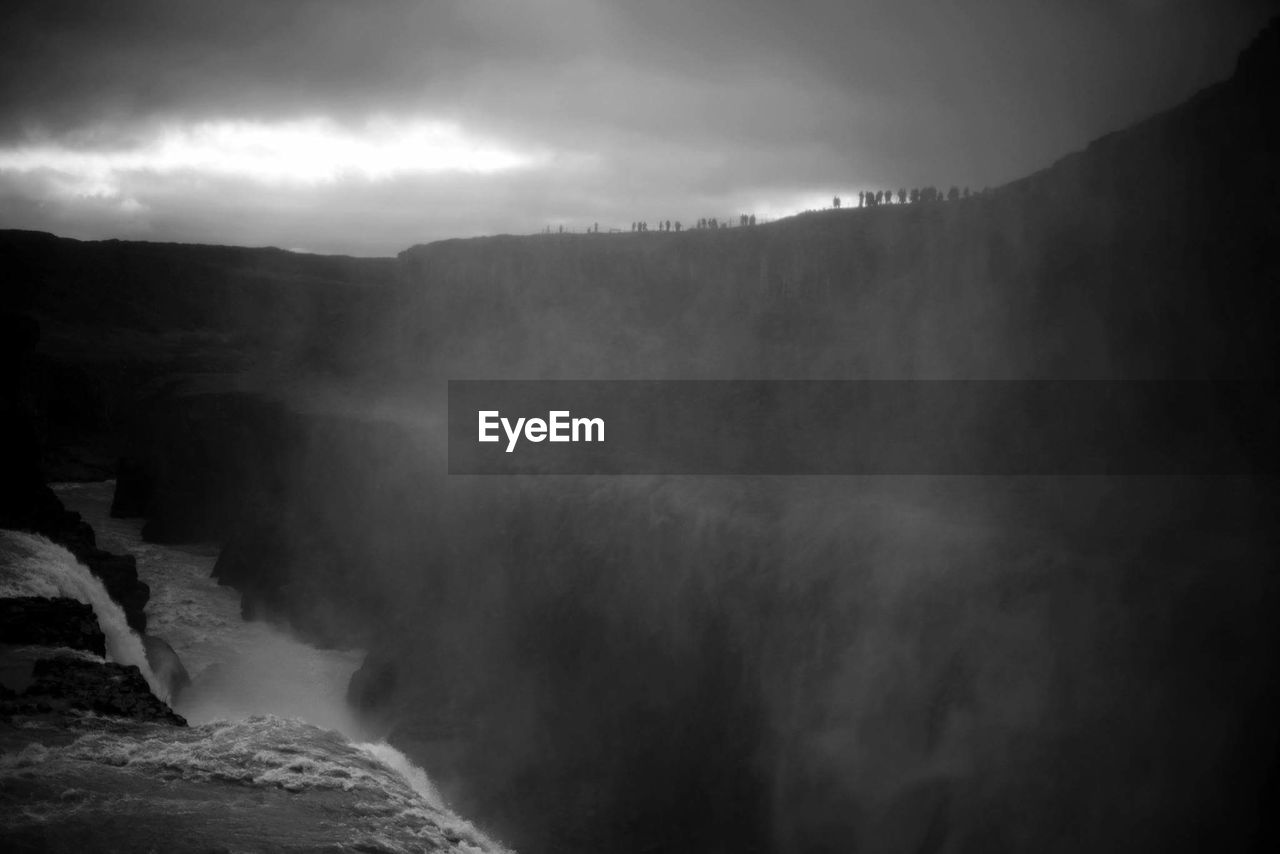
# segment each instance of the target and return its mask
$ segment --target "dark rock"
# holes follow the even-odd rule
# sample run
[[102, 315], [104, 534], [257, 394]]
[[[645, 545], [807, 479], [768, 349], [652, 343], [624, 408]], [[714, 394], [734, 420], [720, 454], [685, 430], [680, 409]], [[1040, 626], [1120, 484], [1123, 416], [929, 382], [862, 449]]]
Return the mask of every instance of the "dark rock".
[[81, 442], [74, 444], [55, 444], [45, 449], [44, 470], [49, 482], [67, 482], [86, 483], [103, 481], [113, 478], [115, 471], [114, 461], [100, 449], [86, 443]]
[[105, 638], [91, 606], [68, 598], [16, 597], [0, 599], [0, 643], [60, 647], [88, 651], [100, 656], [105, 655]]
[[96, 576], [102, 581], [108, 592], [124, 609], [132, 627], [139, 631], [145, 631], [146, 619], [143, 610], [149, 597], [149, 588], [137, 578], [136, 565], [133, 557], [112, 554], [97, 548], [93, 529], [76, 513], [66, 510], [56, 495], [43, 481], [33, 431], [23, 429], [20, 419], [0, 419], [5, 425], [0, 440], [0, 447], [6, 451], [1, 462], [5, 470], [0, 477], [0, 527], [40, 534], [66, 548]]
[[144, 635], [143, 640], [148, 662], [152, 671], [167, 687], [170, 699], [175, 697], [190, 684], [190, 676], [177, 653], [167, 642], [156, 636]]
[[114, 458], [107, 450], [111, 444], [111, 421], [107, 413], [102, 382], [83, 366], [39, 352], [30, 360], [31, 397], [41, 440], [41, 461], [45, 480], [57, 482], [71, 481], [80, 482], [104, 480], [112, 476]]
[[31, 531], [45, 536], [67, 549], [101, 581], [109, 594], [124, 610], [130, 626], [141, 633], [146, 629], [145, 607], [149, 598], [149, 587], [137, 577], [136, 558], [130, 555], [117, 555], [97, 548], [94, 530], [76, 513], [66, 510], [51, 489], [42, 483], [27, 491], [28, 501], [24, 507], [14, 507], [7, 517], [0, 516], [0, 526]]
[[108, 593], [124, 609], [129, 626], [140, 633], [145, 633], [146, 625], [145, 607], [149, 599], [150, 591], [148, 585], [137, 577], [136, 560], [132, 555], [117, 555], [97, 549], [84, 553], [77, 553], [77, 558], [87, 565], [91, 572], [101, 580]]
[[[149, 587], [138, 579], [134, 557], [111, 554], [98, 548], [93, 530], [78, 514], [67, 510], [46, 483], [46, 473], [42, 466], [42, 429], [48, 431], [48, 419], [41, 416], [40, 395], [29, 387], [38, 372], [33, 369], [34, 349], [39, 340], [39, 324], [25, 315], [1, 314], [0, 319], [0, 431], [0, 528], [28, 531], [44, 536], [66, 548], [102, 582], [108, 593], [124, 609], [129, 625], [140, 633], [146, 630], [145, 606], [149, 598]], [[58, 417], [69, 418], [68, 412], [75, 409], [75, 398], [93, 398], [93, 384], [74, 369], [66, 368], [58, 375], [76, 378], [59, 384], [76, 390], [52, 410], [67, 410]], [[100, 399], [85, 404], [95, 413], [87, 418], [90, 424], [102, 420]]]
[[65, 509], [55, 494], [43, 483], [29, 493], [32, 499], [25, 513], [16, 513], [7, 524], [0, 518], [2, 526], [26, 530], [43, 535], [67, 549], [101, 581], [109, 594], [124, 610], [130, 626], [142, 634], [146, 628], [145, 607], [149, 599], [149, 587], [137, 577], [136, 560], [132, 555], [117, 555], [98, 548], [94, 531], [78, 514]]
[[27, 315], [6, 312], [0, 315], [0, 328], [6, 333], [0, 339], [0, 358], [7, 365], [12, 365], [14, 360], [34, 350], [40, 338], [39, 324], [35, 319]]
[[27, 707], [46, 706], [52, 710], [78, 710], [144, 721], [170, 723], [185, 727], [185, 720], [152, 694], [137, 666], [64, 658], [42, 659], [36, 662], [32, 671], [33, 681], [17, 700], [9, 701], [23, 707], [12, 711], [26, 711]]
[[[278, 475], [292, 466], [302, 448], [301, 420], [278, 402], [259, 395], [226, 390], [193, 392], [170, 388], [140, 404], [135, 413], [135, 426], [128, 468], [122, 466], [114, 512], [119, 516], [143, 508], [147, 519], [141, 534], [147, 542], [178, 543], [225, 541], [243, 518], [255, 512], [248, 504], [272, 503], [261, 491], [272, 492]], [[258, 487], [246, 494], [246, 484]]]
[[78, 514], [65, 509], [55, 494], [45, 484], [38, 482], [25, 488], [0, 488], [0, 527], [40, 534], [67, 549], [101, 581], [109, 594], [124, 610], [130, 626], [141, 633], [146, 629], [145, 607], [149, 598], [149, 587], [137, 577], [135, 557], [128, 555], [118, 555], [96, 548], [94, 531]]
[[259, 517], [248, 519], [236, 529], [220, 553], [211, 575], [220, 584], [233, 587], [243, 593], [242, 608], [245, 619], [252, 619], [259, 606], [268, 611], [281, 597], [280, 580], [269, 571], [270, 567], [292, 565], [296, 557], [288, 547], [290, 541], [273, 518]]
[[126, 456], [119, 459], [116, 469], [116, 485], [111, 508], [111, 516], [117, 518], [134, 518], [146, 515], [154, 489], [154, 479], [148, 469], [137, 459]]

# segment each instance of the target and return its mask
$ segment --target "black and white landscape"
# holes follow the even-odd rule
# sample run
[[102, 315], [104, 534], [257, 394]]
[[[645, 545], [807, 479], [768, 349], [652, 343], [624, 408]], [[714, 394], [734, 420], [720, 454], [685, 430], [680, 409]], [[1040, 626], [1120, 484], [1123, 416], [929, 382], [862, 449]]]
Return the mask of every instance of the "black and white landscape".
[[[7, 4], [0, 18], [0, 851], [893, 852], [1272, 851], [1280, 729], [1276, 338], [1280, 319], [1280, 23], [1270, 2], [586, 2], [52, 2]], [[449, 380], [892, 381], [944, 389], [957, 415], [927, 420], [922, 438], [970, 460], [1021, 454], [1017, 471], [872, 466], [873, 474], [450, 474]], [[1075, 382], [1123, 413], [1136, 467], [1078, 396], [1003, 418], [965, 397], [975, 381]], [[1149, 388], [1211, 390], [1195, 416], [1128, 405]], [[1038, 422], [1083, 465], [1034, 467]], [[912, 412], [868, 412], [868, 435], [895, 430]], [[1221, 470], [1150, 451], [1198, 444]]]

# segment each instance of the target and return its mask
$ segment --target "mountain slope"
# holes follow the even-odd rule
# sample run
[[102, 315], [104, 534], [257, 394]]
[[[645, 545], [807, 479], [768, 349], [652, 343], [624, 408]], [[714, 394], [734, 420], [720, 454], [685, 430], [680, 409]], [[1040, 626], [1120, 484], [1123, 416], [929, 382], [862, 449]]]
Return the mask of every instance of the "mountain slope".
[[1275, 377], [1266, 345], [1277, 320], [1277, 256], [1280, 126], [1273, 108], [1280, 70], [1275, 23], [1242, 56], [1235, 75], [1175, 109], [1105, 138], [1043, 171], [990, 193], [955, 202], [827, 211], [751, 228], [665, 233], [475, 238], [414, 247], [399, 256], [403, 270], [401, 334], [408, 360], [440, 376], [587, 377], [966, 377]]

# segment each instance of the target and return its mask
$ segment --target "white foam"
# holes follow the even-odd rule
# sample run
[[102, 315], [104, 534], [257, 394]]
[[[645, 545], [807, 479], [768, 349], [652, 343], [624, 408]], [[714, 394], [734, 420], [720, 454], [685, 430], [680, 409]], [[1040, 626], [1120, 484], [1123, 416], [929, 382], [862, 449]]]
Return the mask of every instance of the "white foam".
[[428, 776], [424, 769], [414, 764], [400, 751], [384, 741], [375, 743], [362, 743], [354, 745], [358, 749], [400, 774], [405, 780], [424, 801], [434, 808], [441, 810], [447, 809], [444, 801], [439, 792]]
[[122, 772], [194, 782], [227, 782], [299, 793], [314, 790], [352, 792], [368, 810], [401, 831], [432, 841], [435, 847], [486, 854], [497, 854], [506, 850], [447, 808], [424, 772], [388, 744], [353, 744], [340, 734], [298, 721], [263, 715], [233, 722], [221, 721], [188, 728], [158, 727], [143, 735], [110, 731], [89, 733], [64, 746], [30, 745], [20, 751], [0, 756], [0, 782], [17, 775], [46, 773], [73, 777], [82, 764], [109, 766]]

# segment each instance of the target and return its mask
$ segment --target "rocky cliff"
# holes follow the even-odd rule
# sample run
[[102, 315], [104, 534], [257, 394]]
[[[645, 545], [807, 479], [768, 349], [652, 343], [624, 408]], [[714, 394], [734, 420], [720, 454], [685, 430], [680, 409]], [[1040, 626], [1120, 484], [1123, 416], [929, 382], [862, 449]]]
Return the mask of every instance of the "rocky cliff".
[[35, 232], [0, 231], [0, 255], [3, 259], [5, 309], [28, 317], [39, 329], [41, 346], [27, 357], [28, 395], [44, 466], [51, 478], [67, 480], [109, 478], [138, 402], [180, 376], [254, 372], [286, 375], [302, 371], [349, 376], [380, 370], [388, 283], [395, 273], [393, 260], [306, 255], [270, 249], [107, 241], [83, 242]]

